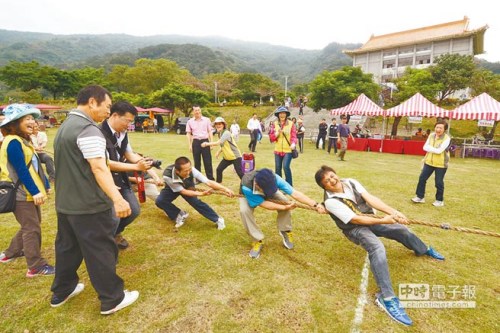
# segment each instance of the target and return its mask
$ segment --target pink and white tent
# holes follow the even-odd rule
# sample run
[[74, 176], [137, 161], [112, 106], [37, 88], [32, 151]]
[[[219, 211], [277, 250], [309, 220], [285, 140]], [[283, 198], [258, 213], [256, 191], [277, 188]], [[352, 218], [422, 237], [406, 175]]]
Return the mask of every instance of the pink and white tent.
[[400, 116], [411, 116], [434, 117], [449, 117], [450, 111], [439, 107], [434, 104], [427, 99], [419, 93], [417, 93], [404, 102], [390, 109], [386, 110], [386, 115], [395, 117]]
[[332, 115], [341, 115], [345, 114], [354, 115], [377, 116], [382, 116], [385, 114], [385, 110], [380, 107], [371, 100], [365, 95], [362, 93], [353, 101], [347, 105], [343, 107], [331, 110], [330, 113]]
[[451, 119], [474, 120], [489, 120], [500, 121], [500, 102], [499, 102], [486, 93], [482, 93], [481, 95], [477, 96], [466, 103], [458, 107], [451, 112]]

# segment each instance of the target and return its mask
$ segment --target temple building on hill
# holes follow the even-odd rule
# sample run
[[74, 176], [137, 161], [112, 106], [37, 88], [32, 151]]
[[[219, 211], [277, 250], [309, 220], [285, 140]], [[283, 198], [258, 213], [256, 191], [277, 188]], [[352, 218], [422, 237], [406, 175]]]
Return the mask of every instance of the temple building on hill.
[[368, 41], [358, 49], [342, 51], [353, 58], [353, 66], [361, 67], [363, 72], [373, 74], [375, 82], [384, 83], [402, 74], [408, 66], [415, 68], [424, 68], [433, 64], [436, 57], [447, 53], [466, 55], [475, 55], [484, 53], [484, 33], [489, 27], [486, 25], [477, 29], [469, 30], [469, 19], [466, 17], [462, 20], [383, 35], [377, 36], [372, 35]]

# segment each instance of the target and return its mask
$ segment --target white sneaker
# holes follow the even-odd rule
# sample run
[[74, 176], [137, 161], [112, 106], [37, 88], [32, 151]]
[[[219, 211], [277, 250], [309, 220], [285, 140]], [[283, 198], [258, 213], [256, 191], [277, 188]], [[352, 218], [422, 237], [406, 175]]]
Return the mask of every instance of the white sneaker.
[[438, 207], [443, 207], [444, 205], [444, 201], [440, 201], [436, 200], [437, 201], [433, 202], [433, 206]]
[[418, 203], [425, 203], [425, 198], [421, 198], [417, 196], [411, 199], [413, 201], [411, 202]]
[[176, 223], [175, 226], [176, 228], [180, 228], [185, 222], [185, 221], [189, 215], [188, 213], [182, 210], [181, 210], [178, 215], [176, 219]]
[[217, 228], [219, 230], [223, 230], [225, 227], [225, 222], [223, 218], [221, 217], [220, 216], [216, 222]]
[[67, 302], [70, 299], [76, 296], [81, 293], [84, 289], [84, 284], [79, 282], [73, 291], [73, 292], [63, 299], [60, 299], [54, 295], [53, 295], [50, 303], [51, 307], [55, 308], [61, 306]]
[[103, 315], [107, 315], [112, 314], [132, 304], [137, 300], [139, 296], [139, 292], [137, 291], [132, 291], [124, 290], [124, 295], [125, 295], [122, 301], [114, 308], [110, 310], [99, 312]]

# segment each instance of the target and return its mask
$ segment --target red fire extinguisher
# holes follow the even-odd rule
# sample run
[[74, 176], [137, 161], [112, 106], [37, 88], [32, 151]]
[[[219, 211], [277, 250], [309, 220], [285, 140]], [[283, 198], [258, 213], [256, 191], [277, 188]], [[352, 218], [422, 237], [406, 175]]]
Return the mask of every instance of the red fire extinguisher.
[[135, 170], [134, 175], [135, 177], [137, 182], [138, 192], [139, 201], [140, 203], [144, 203], [146, 200], [145, 188], [144, 181], [144, 177], [142, 172], [136, 172]]

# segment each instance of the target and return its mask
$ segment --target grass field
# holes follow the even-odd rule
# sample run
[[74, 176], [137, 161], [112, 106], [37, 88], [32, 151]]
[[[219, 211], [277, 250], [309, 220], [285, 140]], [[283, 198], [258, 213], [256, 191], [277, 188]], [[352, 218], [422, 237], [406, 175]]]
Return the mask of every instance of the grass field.
[[[296, 248], [290, 251], [283, 247], [275, 223], [276, 213], [257, 208], [256, 216], [266, 236], [261, 257], [253, 261], [248, 255], [251, 243], [240, 221], [237, 200], [217, 195], [202, 198], [226, 219], [226, 230], [219, 231], [179, 198], [176, 203], [190, 213], [187, 223], [176, 232], [172, 222], [149, 200], [142, 205], [142, 215], [123, 233], [132, 246], [120, 253], [117, 269], [127, 288], [140, 291], [140, 298], [134, 305], [109, 317], [100, 316], [97, 296], [90, 283], [84, 264], [78, 272], [86, 287], [84, 292], [60, 308], [53, 309], [49, 306], [51, 277], [26, 279], [26, 261], [18, 260], [0, 266], [0, 331], [5, 332], [345, 332], [352, 331], [377, 332], [500, 332], [497, 316], [500, 311], [499, 238], [444, 230], [416, 225], [410, 228], [426, 242], [430, 243], [447, 258], [443, 263], [426, 257], [417, 257], [399, 244], [384, 239], [393, 285], [397, 293], [398, 284], [425, 284], [445, 287], [445, 300], [453, 300], [451, 290], [458, 286], [455, 300], [465, 300], [461, 292], [466, 285], [475, 288], [476, 307], [472, 309], [407, 309], [415, 324], [409, 329], [390, 320], [373, 302], [377, 289], [371, 272], [368, 280], [367, 303], [361, 310], [358, 322], [354, 324], [360, 291], [361, 275], [366, 253], [344, 237], [329, 217], [300, 209], [293, 211], [293, 219]], [[320, 202], [323, 194], [314, 182], [313, 175], [319, 166], [326, 164], [333, 166], [341, 176], [359, 179], [369, 191], [412, 218], [425, 221], [499, 232], [498, 219], [500, 215], [500, 165], [498, 161], [471, 159], [452, 159], [446, 178], [445, 207], [436, 208], [431, 205], [434, 193], [433, 178], [428, 182], [427, 204], [417, 205], [411, 203], [419, 173], [421, 157], [412, 156], [349, 151], [346, 156], [347, 162], [338, 162], [335, 157], [314, 148], [313, 144], [306, 142], [305, 153], [292, 162], [295, 187]], [[177, 156], [188, 155], [186, 137], [177, 135], [130, 133], [131, 141], [135, 150], [162, 160], [164, 166], [171, 164]], [[57, 232], [53, 196], [43, 208], [43, 237], [42, 254], [54, 264], [54, 239]], [[2, 214], [0, 218], [0, 251], [7, 247], [18, 226], [12, 214]], [[256, 161], [258, 168], [267, 167], [274, 169], [272, 146], [266, 138], [257, 146]], [[240, 181], [229, 167], [224, 174], [224, 183], [236, 191]], [[242, 136], [239, 145], [243, 150], [248, 145], [248, 136]], [[49, 138], [54, 138], [55, 130], [49, 129]]]

